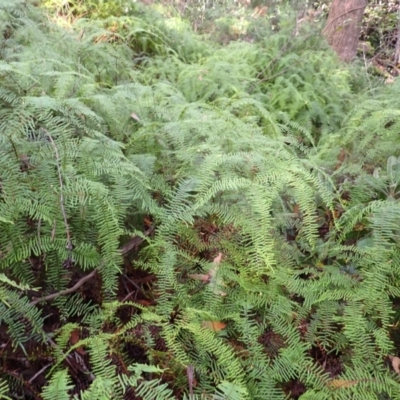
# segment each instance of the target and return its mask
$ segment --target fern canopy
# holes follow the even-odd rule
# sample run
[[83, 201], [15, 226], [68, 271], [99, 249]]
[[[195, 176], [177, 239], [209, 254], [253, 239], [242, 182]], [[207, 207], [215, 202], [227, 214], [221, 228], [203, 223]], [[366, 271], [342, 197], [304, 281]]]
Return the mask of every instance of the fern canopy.
[[304, 32], [293, 39], [264, 25], [265, 38], [223, 46], [194, 34], [183, 20], [163, 17], [137, 4], [128, 7], [122, 2], [79, 2], [56, 9], [55, 2], [46, 1], [46, 12], [30, 3], [0, 1], [2, 28], [0, 67], [0, 335], [3, 357], [0, 379], [0, 398], [87, 399], [288, 399], [400, 399], [398, 368], [398, 300], [400, 296], [399, 209], [400, 161], [398, 150], [398, 83], [372, 91], [353, 76], [357, 70], [342, 67], [323, 42]]

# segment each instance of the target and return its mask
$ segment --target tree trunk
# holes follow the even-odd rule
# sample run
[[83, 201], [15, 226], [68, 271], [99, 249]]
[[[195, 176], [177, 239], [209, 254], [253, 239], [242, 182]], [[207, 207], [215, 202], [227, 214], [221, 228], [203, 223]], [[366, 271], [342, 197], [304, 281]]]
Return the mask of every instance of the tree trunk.
[[400, 6], [398, 7], [397, 20], [397, 37], [396, 46], [395, 50], [394, 63], [396, 66], [397, 69], [400, 63]]
[[326, 25], [323, 32], [331, 46], [343, 61], [349, 62], [356, 56], [359, 37], [361, 30], [361, 25], [365, 9], [367, 4], [367, 0], [333, 0]]

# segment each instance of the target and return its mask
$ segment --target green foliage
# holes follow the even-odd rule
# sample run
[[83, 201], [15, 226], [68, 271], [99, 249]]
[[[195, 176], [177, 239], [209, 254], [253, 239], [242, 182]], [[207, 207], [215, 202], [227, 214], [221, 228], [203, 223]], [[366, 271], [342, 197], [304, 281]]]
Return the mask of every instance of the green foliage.
[[[122, 399], [133, 395], [147, 400], [180, 398], [247, 399], [378, 399], [382, 396], [400, 400], [399, 379], [385, 364], [386, 357], [396, 353], [394, 303], [399, 297], [400, 260], [398, 248], [398, 217], [399, 155], [395, 139], [398, 129], [396, 85], [368, 98], [361, 83], [355, 90], [351, 72], [338, 64], [325, 45], [305, 30], [289, 40], [284, 30], [254, 43], [232, 43], [226, 46], [201, 41], [192, 34], [184, 41], [188, 25], [133, 9], [106, 19], [98, 10], [108, 14], [106, 3], [78, 3], [74, 6], [87, 7], [88, 16], [65, 28], [44, 18], [38, 9], [22, 4], [1, 7], [4, 24], [0, 65], [1, 86], [0, 97], [0, 323], [7, 327], [6, 355], [17, 351], [32, 365], [43, 354], [51, 361], [35, 394], [46, 399]], [[0, 397], [35, 389], [35, 374], [29, 385], [2, 372]], [[144, 298], [128, 298], [123, 291], [129, 274], [141, 272], [150, 277], [149, 287], [132, 282]], [[127, 256], [119, 247], [133, 236], [143, 241], [140, 253]], [[83, 276], [89, 276], [91, 291], [75, 286]], [[70, 23], [83, 11], [76, 9], [65, 19]], [[152, 233], [143, 232], [143, 221], [150, 221]], [[348, 159], [336, 160], [341, 148]], [[347, 111], [357, 98], [357, 107]]]
[[8, 396], [7, 397], [8, 391], [8, 386], [6, 381], [2, 380], [0, 380], [0, 399], [4, 400], [8, 400], [12, 399]]
[[121, 16], [132, 9], [132, 3], [122, 0], [104, 1], [106, 0], [78, 0], [66, 2], [55, 0], [45, 0], [41, 3], [43, 7], [48, 8], [63, 18], [72, 22], [76, 19], [90, 15], [91, 18], [96, 19], [105, 19], [111, 16]]
[[398, 5], [395, 1], [391, 0], [384, 2], [374, 0], [374, 1], [369, 2], [365, 12], [362, 33], [363, 39], [368, 41], [372, 46], [376, 53], [380, 53], [381, 58], [386, 57], [392, 60], [396, 40], [395, 36], [398, 23]]
[[70, 399], [68, 392], [73, 386], [66, 370], [62, 370], [55, 373], [51, 379], [48, 386], [44, 388], [43, 393], [43, 400], [66, 400]]

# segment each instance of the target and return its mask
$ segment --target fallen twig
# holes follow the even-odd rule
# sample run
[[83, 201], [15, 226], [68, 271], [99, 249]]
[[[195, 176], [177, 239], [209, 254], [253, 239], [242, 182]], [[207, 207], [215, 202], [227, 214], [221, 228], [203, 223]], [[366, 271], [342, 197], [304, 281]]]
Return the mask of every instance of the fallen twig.
[[39, 303], [47, 301], [52, 300], [62, 295], [64, 295], [75, 292], [77, 290], [88, 280], [92, 278], [96, 273], [98, 269], [99, 268], [96, 268], [90, 273], [82, 278], [72, 287], [40, 298], [34, 300], [30, 302], [31, 305], [35, 305]]
[[53, 364], [51, 363], [46, 365], [42, 368], [34, 375], [32, 376], [34, 377], [30, 378], [28, 382], [31, 383], [40, 375], [48, 368]]
[[[75, 285], [70, 288], [62, 290], [58, 292], [45, 296], [35, 299], [30, 302], [31, 305], [35, 305], [39, 303], [47, 301], [52, 300], [60, 296], [72, 293], [79, 289], [84, 283], [93, 277], [96, 273], [102, 266], [102, 264], [87, 275], [81, 278]], [[136, 236], [131, 239], [128, 243], [124, 245], [119, 249], [122, 255], [124, 255], [134, 248], [141, 244], [144, 240], [141, 236]], [[150, 228], [144, 232], [144, 236], [149, 236], [153, 231], [154, 233], [154, 228]], [[135, 283], [134, 286], [138, 287]]]

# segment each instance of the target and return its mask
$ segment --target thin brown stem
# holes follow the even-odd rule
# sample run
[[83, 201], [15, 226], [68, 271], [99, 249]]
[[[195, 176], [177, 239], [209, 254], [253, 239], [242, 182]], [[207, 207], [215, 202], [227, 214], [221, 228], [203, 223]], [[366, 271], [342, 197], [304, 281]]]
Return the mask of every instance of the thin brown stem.
[[66, 231], [67, 239], [67, 248], [70, 252], [73, 248], [72, 244], [69, 226], [65, 207], [65, 203], [63, 191], [64, 187], [63, 186], [63, 180], [62, 176], [60, 163], [60, 159], [57, 147], [52, 137], [48, 131], [44, 129], [44, 130], [49, 138], [54, 150], [56, 158], [57, 170], [60, 188], [60, 205], [64, 221]]
[[[66, 295], [74, 292], [78, 290], [82, 285], [93, 277], [94, 277], [97, 271], [100, 270], [104, 263], [101, 263], [97, 268], [92, 271], [87, 275], [81, 278], [75, 285], [70, 288], [62, 290], [58, 292], [45, 296], [35, 299], [30, 302], [31, 305], [35, 305], [39, 303], [49, 301], [54, 299], [62, 295]], [[142, 243], [144, 239], [138, 236], [135, 236], [126, 244], [119, 249], [122, 256], [126, 254], [135, 247]], [[143, 233], [147, 236], [154, 232], [154, 228], [152, 227]], [[142, 290], [141, 288], [126, 276], [125, 276], [134, 286], [140, 290]]]
[[90, 273], [79, 280], [75, 285], [70, 288], [51, 294], [34, 300], [30, 302], [31, 305], [35, 305], [39, 303], [47, 301], [52, 300], [62, 295], [64, 295], [72, 293], [79, 289], [84, 283], [93, 277], [96, 273], [98, 269], [99, 268], [96, 268]]
[[48, 368], [53, 364], [51, 363], [46, 365], [38, 371], [34, 376], [33, 374], [33, 377], [29, 379], [29, 383], [31, 383], [40, 375]]

